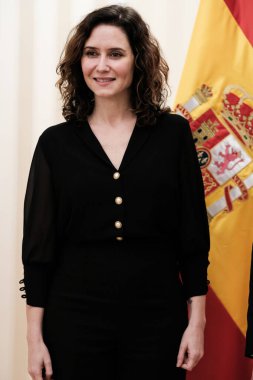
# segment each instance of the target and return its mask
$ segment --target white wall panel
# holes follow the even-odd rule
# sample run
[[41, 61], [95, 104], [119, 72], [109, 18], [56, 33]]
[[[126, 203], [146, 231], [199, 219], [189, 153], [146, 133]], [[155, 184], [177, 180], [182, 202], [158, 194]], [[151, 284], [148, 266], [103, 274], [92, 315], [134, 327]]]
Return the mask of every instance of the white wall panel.
[[0, 300], [1, 319], [0, 328], [0, 356], [1, 360], [0, 371], [0, 379], [13, 379], [13, 374], [12, 369], [14, 358], [14, 334], [15, 298], [13, 295], [15, 285], [15, 271], [16, 267], [15, 256], [17, 241], [17, 227], [16, 223], [17, 205], [17, 163], [18, 141], [18, 115], [17, 111], [18, 103], [19, 71], [18, 59], [19, 57], [19, 2], [16, 0], [11, 0], [8, 2], [0, 2], [0, 44], [1, 48], [0, 65], [1, 80], [0, 93], [0, 103], [1, 107], [0, 118], [0, 139], [1, 143], [0, 152], [1, 156], [0, 163], [0, 184], [1, 188], [0, 205]]

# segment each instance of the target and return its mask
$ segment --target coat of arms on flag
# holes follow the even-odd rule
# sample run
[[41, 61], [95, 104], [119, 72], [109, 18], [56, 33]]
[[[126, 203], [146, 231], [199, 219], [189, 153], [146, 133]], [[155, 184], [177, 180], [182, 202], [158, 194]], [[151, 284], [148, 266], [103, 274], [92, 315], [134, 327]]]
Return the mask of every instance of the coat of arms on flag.
[[[196, 90], [195, 94], [184, 104], [177, 104], [175, 111], [188, 119], [190, 123], [194, 140], [196, 146], [204, 183], [207, 206], [207, 209], [210, 219], [223, 210], [229, 211], [233, 211], [233, 202], [237, 200], [242, 201], [248, 199], [248, 189], [253, 187], [253, 166], [250, 174], [245, 170], [252, 163], [253, 151], [253, 97], [239, 86], [233, 85], [227, 86], [224, 90], [219, 113], [210, 108], [194, 120], [190, 112], [209, 100], [213, 95], [211, 87], [204, 84], [201, 88]], [[209, 195], [213, 194], [210, 203], [209, 201]]]

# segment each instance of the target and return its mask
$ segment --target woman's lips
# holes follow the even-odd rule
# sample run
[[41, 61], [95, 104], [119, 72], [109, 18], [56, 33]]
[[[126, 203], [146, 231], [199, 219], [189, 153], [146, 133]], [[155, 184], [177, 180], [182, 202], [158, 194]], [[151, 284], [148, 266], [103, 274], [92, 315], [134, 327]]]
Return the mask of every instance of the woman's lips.
[[94, 79], [97, 83], [101, 85], [105, 85], [110, 83], [116, 79], [114, 78], [94, 78]]
[[96, 82], [102, 83], [106, 83], [111, 82], [116, 79], [112, 78], [94, 78]]

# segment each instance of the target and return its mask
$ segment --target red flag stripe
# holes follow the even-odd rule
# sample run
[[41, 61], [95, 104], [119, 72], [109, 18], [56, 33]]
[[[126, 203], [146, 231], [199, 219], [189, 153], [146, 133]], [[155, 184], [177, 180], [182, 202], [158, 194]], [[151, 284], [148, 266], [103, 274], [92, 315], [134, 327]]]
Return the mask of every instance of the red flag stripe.
[[253, 47], [253, 26], [252, 28], [253, 22], [253, 1], [251, 0], [224, 0], [226, 4], [230, 10], [233, 16], [251, 44]]
[[187, 380], [203, 379], [206, 380], [226, 380], [231, 379], [246, 380], [250, 380], [252, 371], [253, 361], [250, 359], [244, 357], [245, 347], [245, 338], [226, 310], [221, 302], [217, 297], [213, 290], [210, 287], [207, 298], [207, 322], [205, 336], [206, 345], [205, 350], [205, 355], [196, 368], [187, 374]]

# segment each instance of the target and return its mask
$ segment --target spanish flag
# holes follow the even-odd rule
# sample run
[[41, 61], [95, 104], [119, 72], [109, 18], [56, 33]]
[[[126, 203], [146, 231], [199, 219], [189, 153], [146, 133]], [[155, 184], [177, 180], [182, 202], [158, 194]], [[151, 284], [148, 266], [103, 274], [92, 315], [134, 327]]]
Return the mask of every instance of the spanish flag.
[[175, 111], [189, 120], [196, 146], [204, 183], [207, 209], [210, 223], [211, 244], [209, 274], [210, 288], [207, 299], [207, 319], [205, 349], [205, 356], [196, 368], [188, 376], [188, 380], [251, 380], [253, 360], [245, 357], [245, 352], [250, 271], [253, 236], [253, 29], [253, 0], [201, 0], [181, 80], [176, 98]]

